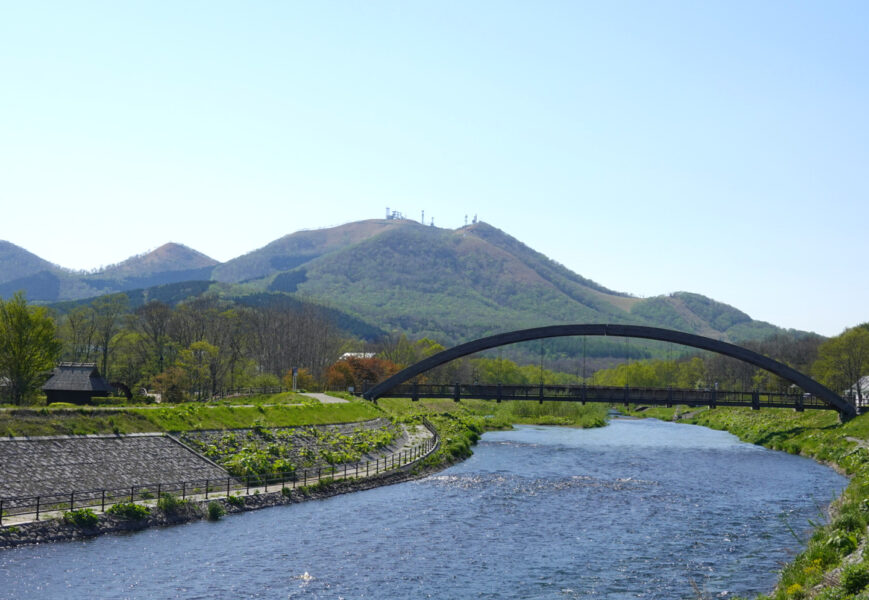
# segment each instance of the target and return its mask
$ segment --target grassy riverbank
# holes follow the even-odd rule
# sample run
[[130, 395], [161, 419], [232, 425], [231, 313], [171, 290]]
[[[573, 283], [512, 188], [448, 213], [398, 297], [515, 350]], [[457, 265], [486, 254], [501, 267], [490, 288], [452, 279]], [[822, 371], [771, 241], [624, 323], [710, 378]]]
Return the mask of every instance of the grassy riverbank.
[[830, 465], [851, 478], [850, 483], [841, 497], [832, 504], [829, 517], [818, 522], [804, 552], [783, 568], [778, 586], [770, 596], [761, 596], [757, 600], [795, 600], [813, 598], [821, 600], [869, 600], [869, 549], [867, 527], [869, 523], [869, 415], [863, 415], [841, 425], [835, 413], [824, 411], [810, 411], [798, 413], [788, 409], [765, 409], [760, 411], [738, 408], [698, 409], [682, 407], [656, 408], [642, 410], [624, 411], [629, 414], [691, 423], [731, 432], [744, 441], [787, 452], [806, 456]]
[[415, 402], [405, 399], [386, 399], [378, 399], [378, 406], [394, 419], [407, 423], [419, 423], [424, 418], [434, 425], [441, 437], [441, 447], [423, 462], [421, 468], [429, 469], [443, 467], [470, 456], [472, 452], [471, 448], [485, 431], [508, 429], [515, 423], [542, 424], [581, 427], [599, 427], [606, 424], [607, 408], [601, 405], [582, 405], [574, 403], [552, 402], [536, 403], [504, 402], [500, 403], [478, 400], [463, 400], [457, 403], [449, 399], [426, 399]]
[[104, 408], [100, 407], [17, 409], [0, 411], [0, 437], [27, 436], [105, 434], [245, 428], [258, 427], [283, 427], [364, 421], [384, 416], [384, 412], [367, 402], [355, 401], [345, 403], [323, 404], [303, 396], [287, 398], [288, 394], [281, 394], [273, 397], [238, 398], [234, 405], [224, 401], [217, 403], [189, 403], [143, 407]]

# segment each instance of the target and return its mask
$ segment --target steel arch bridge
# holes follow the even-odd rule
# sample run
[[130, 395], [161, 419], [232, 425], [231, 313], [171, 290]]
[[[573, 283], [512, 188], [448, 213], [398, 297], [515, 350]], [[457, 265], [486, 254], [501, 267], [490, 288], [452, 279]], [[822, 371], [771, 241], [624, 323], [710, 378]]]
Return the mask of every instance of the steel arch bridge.
[[[857, 415], [856, 407], [828, 388], [804, 374], [782, 363], [742, 347], [715, 339], [674, 330], [646, 326], [611, 324], [570, 324], [549, 326], [507, 332], [471, 341], [440, 352], [404, 369], [363, 393], [364, 398], [374, 401], [387, 395], [417, 398], [421, 396], [418, 385], [411, 391], [398, 387], [415, 377], [450, 361], [488, 349], [525, 341], [567, 336], [611, 336], [646, 339], [669, 342], [713, 352], [748, 363], [772, 373], [796, 385], [810, 395], [808, 400], [801, 395], [788, 402], [769, 401], [771, 394], [764, 392], [768, 399], [767, 406], [791, 406], [799, 410], [806, 408], [836, 410], [844, 421]], [[513, 390], [504, 395], [504, 388], [499, 384], [496, 390], [488, 389], [496, 386], [465, 386], [468, 391], [465, 396], [489, 399], [564, 400], [602, 402], [627, 402], [632, 399], [630, 389], [607, 388], [611, 392], [603, 393], [603, 388], [594, 388], [595, 394], [589, 395], [587, 386], [569, 388], [568, 393], [545, 397], [542, 384], [538, 395], [528, 395], [527, 388], [524, 397]], [[648, 389], [641, 396], [651, 398], [653, 402], [663, 404], [697, 404], [747, 406], [757, 409], [761, 405], [757, 392], [728, 392], [728, 394], [742, 394], [750, 397], [738, 399], [724, 395], [719, 400], [717, 391], [705, 390], [692, 396], [683, 394], [689, 390], [659, 390], [658, 398]], [[458, 401], [461, 392], [457, 383], [451, 395]], [[441, 386], [441, 392], [424, 394], [428, 397], [445, 395]], [[612, 393], [612, 389], [619, 389], [621, 395]], [[642, 401], [634, 394], [633, 401]]]

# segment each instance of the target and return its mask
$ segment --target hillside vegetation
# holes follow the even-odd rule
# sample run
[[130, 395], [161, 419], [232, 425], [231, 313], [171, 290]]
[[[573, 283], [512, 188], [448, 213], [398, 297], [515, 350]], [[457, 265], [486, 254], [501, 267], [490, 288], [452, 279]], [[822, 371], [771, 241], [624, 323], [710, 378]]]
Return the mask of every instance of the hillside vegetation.
[[[329, 310], [341, 329], [370, 340], [384, 332], [401, 332], [415, 339], [427, 337], [448, 345], [507, 330], [553, 324], [585, 322], [630, 323], [667, 327], [736, 342], [763, 338], [782, 330], [770, 324], [756, 321], [741, 311], [698, 294], [683, 292], [643, 300], [609, 289], [564, 267], [495, 227], [481, 222], [453, 230], [421, 225], [415, 221], [378, 219], [356, 222], [330, 228], [292, 233], [256, 250], [222, 264], [181, 244], [169, 244], [93, 273], [76, 273], [53, 265], [12, 244], [0, 245], [0, 297], [8, 297], [23, 289], [30, 302], [80, 301], [118, 292], [127, 293], [132, 308], [156, 298], [171, 305], [208, 292], [254, 304], [264, 302], [264, 295], [285, 297], [287, 303], [312, 303]], [[617, 340], [589, 339], [586, 350], [589, 356], [618, 356], [639, 351], [638, 356], [661, 356], [660, 348], [653, 343], [644, 350], [627, 349]], [[547, 355], [574, 356], [580, 352], [576, 340], [547, 341]], [[527, 361], [534, 350], [520, 350], [512, 355]]]

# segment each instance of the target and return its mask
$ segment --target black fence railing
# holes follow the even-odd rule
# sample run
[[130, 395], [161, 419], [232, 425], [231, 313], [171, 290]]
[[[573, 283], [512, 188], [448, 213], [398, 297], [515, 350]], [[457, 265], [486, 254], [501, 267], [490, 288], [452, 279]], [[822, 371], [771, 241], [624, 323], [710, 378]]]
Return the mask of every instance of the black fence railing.
[[580, 385], [564, 386], [540, 384], [536, 385], [476, 384], [425, 384], [411, 383], [397, 386], [385, 394], [389, 397], [419, 399], [426, 398], [477, 399], [501, 401], [563, 401], [619, 404], [642, 403], [661, 405], [728, 406], [744, 406], [758, 409], [762, 407], [792, 408], [799, 411], [809, 409], [833, 409], [831, 405], [812, 395], [800, 391], [722, 390], [711, 388], [690, 389], [649, 387]]
[[439, 447], [440, 439], [434, 427], [427, 420], [424, 424], [433, 435], [420, 443], [387, 456], [367, 461], [329, 465], [284, 472], [212, 479], [195, 479], [177, 482], [148, 483], [122, 488], [64, 491], [33, 496], [0, 497], [0, 527], [5, 519], [17, 516], [35, 515], [34, 519], [38, 521], [47, 514], [86, 508], [105, 510], [113, 504], [123, 502], [141, 502], [156, 501], [162, 494], [175, 494], [182, 499], [210, 497], [235, 493], [249, 495], [251, 491], [289, 488], [294, 489], [314, 484], [326, 478], [337, 479], [368, 477], [402, 468], [424, 459]]

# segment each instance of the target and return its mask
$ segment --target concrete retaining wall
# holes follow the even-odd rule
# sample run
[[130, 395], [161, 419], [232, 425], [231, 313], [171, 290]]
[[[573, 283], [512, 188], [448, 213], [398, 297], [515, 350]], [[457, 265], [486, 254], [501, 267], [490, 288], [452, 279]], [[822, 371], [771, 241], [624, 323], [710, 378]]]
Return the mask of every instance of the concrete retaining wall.
[[114, 489], [157, 482], [170, 482], [200, 479], [224, 479], [228, 477], [226, 471], [190, 450], [172, 438], [161, 434], [139, 434], [135, 435], [85, 436], [64, 436], [0, 439], [0, 497], [45, 495], [76, 490]]

